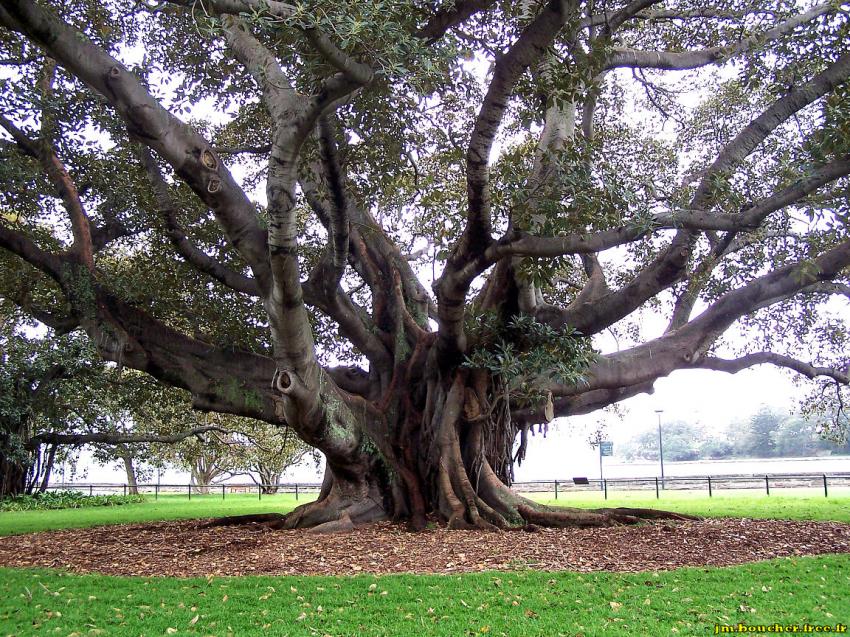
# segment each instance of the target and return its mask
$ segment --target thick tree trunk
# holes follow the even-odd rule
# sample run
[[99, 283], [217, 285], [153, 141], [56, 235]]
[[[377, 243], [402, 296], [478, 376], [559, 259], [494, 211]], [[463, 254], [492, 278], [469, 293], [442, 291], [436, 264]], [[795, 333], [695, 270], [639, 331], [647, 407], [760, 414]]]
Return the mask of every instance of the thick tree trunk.
[[23, 455], [11, 447], [9, 434], [4, 433], [0, 434], [0, 499], [24, 494], [27, 490], [27, 480], [30, 468], [29, 455]]
[[277, 493], [279, 489], [278, 484], [280, 483], [281, 473], [260, 463], [256, 468], [260, 481], [260, 487], [263, 494], [272, 495]]
[[196, 489], [197, 493], [206, 494], [210, 494], [210, 486], [217, 477], [221, 476], [221, 471], [213, 464], [208, 463], [202, 458], [193, 462], [190, 468], [191, 483]]
[[517, 495], [508, 487], [512, 472], [514, 442], [521, 431], [510, 419], [502, 396], [493, 396], [485, 374], [458, 369], [447, 383], [435, 379], [406, 385], [367, 416], [344, 423], [352, 440], [345, 455], [337, 448], [325, 449], [328, 458], [324, 482], [319, 498], [284, 516], [239, 517], [222, 523], [253, 521], [279, 528], [308, 528], [318, 532], [344, 531], [362, 524], [385, 519], [407, 520], [413, 529], [423, 529], [428, 519], [441, 520], [450, 528], [495, 530], [528, 525], [575, 526], [604, 526], [636, 522], [645, 517], [681, 517], [674, 514], [618, 509], [587, 510], [547, 507]]
[[[47, 489], [54, 464], [57, 448], [56, 444], [49, 446], [49, 450], [43, 464], [42, 471], [42, 477], [40, 485], [38, 489], [38, 493], [44, 493]], [[63, 474], [63, 483], [64, 481], [64, 472]]]
[[133, 456], [128, 452], [122, 452], [121, 457], [125, 470], [128, 487], [128, 495], [138, 495], [138, 488], [137, 479]]
[[12, 497], [29, 492], [29, 480], [36, 454], [25, 445], [26, 433], [26, 426], [18, 423], [11, 424], [5, 422], [0, 429], [0, 498]]

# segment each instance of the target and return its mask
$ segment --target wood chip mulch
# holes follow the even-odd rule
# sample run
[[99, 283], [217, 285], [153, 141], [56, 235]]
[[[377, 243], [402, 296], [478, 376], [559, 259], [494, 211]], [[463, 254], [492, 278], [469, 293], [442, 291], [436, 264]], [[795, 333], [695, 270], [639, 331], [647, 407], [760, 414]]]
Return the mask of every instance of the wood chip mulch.
[[0, 566], [64, 568], [76, 572], [147, 576], [194, 576], [264, 574], [283, 575], [349, 575], [361, 573], [449, 573], [530, 568], [548, 570], [637, 572], [647, 570], [667, 570], [684, 566], [725, 566], [779, 557], [850, 552], [850, 524], [829, 522], [735, 519], [711, 519], [699, 521], [657, 523], [599, 529], [541, 529], [536, 533], [430, 530], [415, 534], [390, 523], [377, 524], [348, 533], [319, 535], [296, 531], [271, 531], [255, 526], [204, 528], [199, 520], [62, 530], [0, 538]]

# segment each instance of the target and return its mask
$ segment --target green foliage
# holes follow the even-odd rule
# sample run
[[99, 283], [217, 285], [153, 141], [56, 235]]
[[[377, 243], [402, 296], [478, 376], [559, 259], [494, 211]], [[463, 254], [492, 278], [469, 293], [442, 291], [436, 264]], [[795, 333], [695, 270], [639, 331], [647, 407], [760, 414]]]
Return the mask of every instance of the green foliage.
[[[581, 3], [539, 62], [528, 66], [511, 90], [494, 141], [489, 185], [495, 234], [512, 231], [549, 237], [630, 228], [653, 229], [655, 212], [674, 214], [687, 206], [701, 171], [768, 104], [820, 71], [848, 50], [848, 20], [843, 5], [771, 43], [747, 37], [803, 10], [799, 2], [722, 0], [715, 6], [721, 17], [700, 16], [700, 5], [690, 0], [663, 9], [688, 13], [674, 20], [642, 16], [621, 26], [613, 40], [603, 28], [585, 29], [578, 23], [589, 12], [618, 9]], [[436, 8], [452, 8], [453, 2], [299, 0], [275, 5], [289, 15], [273, 16], [263, 1], [241, 16], [253, 34], [274, 54], [295, 89], [308, 96], [337, 71], [306, 39], [305, 30], [318, 29], [344, 53], [375, 68], [376, 79], [339, 106], [334, 117], [341, 135], [339, 153], [353, 204], [371, 213], [402, 254], [422, 253], [412, 265], [424, 279], [435, 279], [467, 223], [466, 147], [493, 68], [530, 22], [541, 3], [497, 2], [432, 43], [415, 35]], [[32, 139], [51, 142], [77, 186], [93, 227], [103, 229], [117, 222], [128, 231], [96, 255], [96, 276], [66, 271], [63, 290], [40, 271], [2, 250], [0, 297], [66, 315], [70, 296], [78, 316], [93, 318], [95, 284], [111, 288], [121, 300], [184, 333], [215, 346], [271, 355], [268, 320], [260, 301], [232, 291], [190, 267], [173, 249], [137, 156], [138, 137], [103, 99], [12, 30], [0, 29], [0, 109]], [[219, 19], [204, 2], [146, 3], [70, 0], [61, 4], [61, 16], [123, 62], [170, 111], [206, 137], [254, 203], [260, 224], [269, 221], [263, 198], [268, 154], [227, 153], [224, 146], [266, 147], [275, 128], [261, 100], [261, 89], [228, 48]], [[743, 161], [714, 176], [707, 214], [733, 214], [806, 176], [850, 150], [848, 86], [843, 85], [778, 128]], [[699, 308], [771, 269], [813, 258], [846, 239], [850, 210], [846, 177], [796, 205], [774, 213], [759, 232], [739, 232], [721, 263], [693, 281]], [[476, 345], [465, 364], [489, 370], [510, 393], [535, 401], [535, 376], [552, 374], [560, 382], [579, 383], [590, 359], [590, 346], [575, 334], [549, 334], [520, 318], [517, 324], [470, 326]], [[0, 141], [0, 223], [55, 254], [68, 249], [72, 232], [56, 190], [34, 159], [6, 139]], [[751, 350], [812, 352], [812, 361], [843, 367], [848, 349], [846, 322], [822, 312], [823, 298], [809, 295], [761, 309], [741, 320]], [[674, 74], [645, 70], [598, 73], [614, 47], [650, 51], [692, 51], [738, 44], [745, 37], [748, 51], [726, 67]], [[166, 171], [179, 223], [194, 247], [239, 274], [250, 274], [246, 263], [225, 239], [214, 215], [172, 171]], [[568, 304], [588, 280], [577, 255], [519, 260], [520, 277], [536, 286], [548, 303]], [[661, 250], [669, 237], [659, 232], [601, 257], [610, 290], [622, 290]], [[339, 324], [312, 307], [311, 326], [324, 361], [362, 362], [362, 356], [339, 332]], [[328, 235], [300, 200], [300, 265], [305, 275], [321, 256]], [[566, 123], [563, 143], [540, 151], [540, 128], [550, 108], [560, 109]], [[366, 316], [378, 315], [370, 292], [349, 268], [341, 284]], [[233, 382], [223, 392], [248, 407], [257, 407], [259, 395]], [[693, 266], [709, 255], [715, 239], [701, 235], [693, 239]], [[581, 114], [595, 103], [592, 142], [581, 130]], [[306, 141], [300, 169], [317, 157], [315, 139]], [[609, 326], [637, 342], [641, 335], [637, 325]], [[817, 404], [844, 405], [843, 394], [831, 394]], [[645, 302], [654, 311], [669, 299], [664, 293]], [[22, 438], [11, 436], [8, 454], [19, 454]], [[838, 435], [846, 424], [846, 414], [829, 425]], [[73, 418], [69, 427], [85, 428], [85, 418]]]
[[117, 495], [104, 495], [90, 496], [77, 491], [58, 491], [52, 490], [30, 495], [22, 495], [0, 500], [0, 511], [8, 512], [46, 510], [75, 509], [105, 506], [116, 506], [141, 503], [145, 501], [144, 496], [138, 495], [121, 496]]
[[497, 314], [487, 312], [467, 328], [474, 345], [462, 364], [465, 368], [486, 370], [492, 378], [498, 379], [500, 386], [519, 402], [525, 404], [538, 402], [544, 395], [539, 388], [541, 377], [565, 384], [581, 384], [584, 380], [584, 373], [596, 356], [589, 339], [582, 337], [569, 328], [559, 331], [526, 315], [513, 316], [506, 323]]

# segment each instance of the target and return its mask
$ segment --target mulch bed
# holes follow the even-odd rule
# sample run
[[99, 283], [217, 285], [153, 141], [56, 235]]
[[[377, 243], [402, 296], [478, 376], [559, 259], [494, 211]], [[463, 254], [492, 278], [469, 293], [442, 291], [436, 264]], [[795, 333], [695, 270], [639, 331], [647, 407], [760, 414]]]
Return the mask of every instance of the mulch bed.
[[255, 526], [204, 528], [198, 520], [63, 530], [0, 538], [0, 566], [64, 568], [76, 572], [145, 576], [272, 575], [349, 575], [361, 573], [449, 573], [530, 568], [548, 570], [635, 572], [649, 570], [667, 570], [684, 566], [725, 566], [779, 557], [850, 552], [850, 524], [828, 522], [735, 519], [712, 519], [690, 522], [667, 522], [599, 529], [542, 529], [533, 533], [430, 530], [415, 534], [391, 523], [381, 523], [347, 533], [319, 535], [296, 531], [271, 531]]

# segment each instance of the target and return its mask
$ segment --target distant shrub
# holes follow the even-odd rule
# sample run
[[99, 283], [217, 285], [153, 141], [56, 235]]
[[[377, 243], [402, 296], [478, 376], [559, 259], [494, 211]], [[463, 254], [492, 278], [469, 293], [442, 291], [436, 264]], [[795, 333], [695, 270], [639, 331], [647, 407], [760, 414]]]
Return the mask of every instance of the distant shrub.
[[66, 491], [48, 491], [31, 495], [23, 495], [0, 500], [0, 511], [50, 510], [76, 508], [83, 508], [101, 506], [115, 506], [145, 502], [144, 496], [138, 495], [123, 496], [119, 495], [104, 495], [90, 496], [78, 491]]

